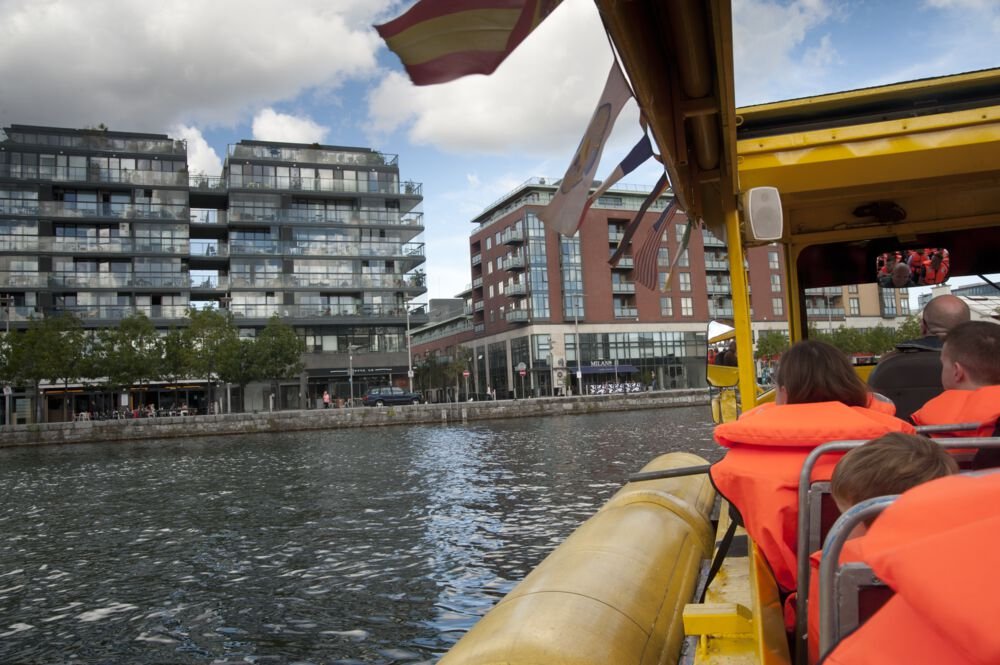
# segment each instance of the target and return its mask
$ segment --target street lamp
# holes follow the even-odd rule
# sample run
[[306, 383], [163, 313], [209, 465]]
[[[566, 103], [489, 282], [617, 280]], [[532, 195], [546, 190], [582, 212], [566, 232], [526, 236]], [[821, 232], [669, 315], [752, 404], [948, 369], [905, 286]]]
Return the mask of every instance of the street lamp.
[[575, 294], [580, 300], [580, 305], [574, 306], [574, 317], [576, 356], [576, 373], [578, 394], [583, 395], [582, 376], [582, 343], [579, 331], [579, 322], [578, 318], [579, 310], [582, 305], [582, 294]]
[[349, 345], [348, 349], [349, 355], [349, 365], [348, 369], [349, 389], [350, 398], [348, 404], [351, 408], [354, 406], [353, 402], [354, 398], [353, 385], [353, 354], [354, 346]]
[[412, 349], [410, 329], [410, 314], [409, 303], [405, 304], [406, 320], [406, 336], [408, 360], [408, 376], [409, 392], [413, 393], [413, 379], [414, 375], [412, 363]]

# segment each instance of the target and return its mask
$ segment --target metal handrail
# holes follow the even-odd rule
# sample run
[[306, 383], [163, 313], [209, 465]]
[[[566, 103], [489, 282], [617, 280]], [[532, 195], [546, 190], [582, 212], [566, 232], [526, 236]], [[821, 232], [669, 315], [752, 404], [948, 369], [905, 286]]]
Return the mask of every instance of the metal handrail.
[[[845, 440], [829, 442], [818, 446], [807, 455], [800, 473], [798, 491], [797, 542], [797, 557], [795, 655], [795, 663], [806, 663], [808, 601], [810, 576], [808, 542], [807, 536], [810, 519], [810, 509], [808, 497], [812, 472], [819, 458], [826, 454], [847, 451], [868, 442], [868, 440]], [[932, 439], [946, 449], [978, 448], [1000, 449], [1000, 437], [957, 437]], [[959, 423], [944, 426], [946, 431], [961, 431], [961, 427], [971, 423]], [[931, 425], [921, 433], [930, 431]]]
[[[835, 644], [835, 637], [839, 632], [839, 615], [836, 611], [839, 594], [839, 584], [835, 577], [839, 564], [840, 555], [845, 543], [856, 526], [877, 516], [897, 499], [899, 495], [890, 495], [870, 499], [860, 502], [841, 515], [833, 525], [824, 545], [820, 566], [820, 621], [819, 654], [824, 654]], [[797, 605], [797, 612], [803, 612], [802, 608]]]

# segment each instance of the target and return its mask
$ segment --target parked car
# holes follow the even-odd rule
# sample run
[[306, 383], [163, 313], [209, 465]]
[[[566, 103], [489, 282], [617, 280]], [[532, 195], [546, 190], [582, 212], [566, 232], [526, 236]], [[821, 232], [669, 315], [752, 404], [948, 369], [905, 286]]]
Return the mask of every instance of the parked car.
[[407, 404], [420, 404], [422, 400], [420, 396], [414, 393], [408, 392], [398, 387], [387, 386], [369, 389], [362, 399], [364, 406], [377, 406]]

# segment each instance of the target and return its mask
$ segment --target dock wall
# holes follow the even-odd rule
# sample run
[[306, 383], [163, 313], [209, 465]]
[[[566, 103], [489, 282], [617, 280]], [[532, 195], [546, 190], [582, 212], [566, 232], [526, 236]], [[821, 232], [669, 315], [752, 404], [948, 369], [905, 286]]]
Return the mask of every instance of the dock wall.
[[709, 403], [708, 391], [703, 389], [657, 391], [623, 395], [608, 395], [412, 405], [392, 407], [364, 407], [173, 417], [19, 425], [0, 430], [0, 447], [26, 446], [105, 442], [130, 442], [140, 440], [366, 427], [425, 424], [453, 424], [480, 420], [533, 417], [705, 405]]

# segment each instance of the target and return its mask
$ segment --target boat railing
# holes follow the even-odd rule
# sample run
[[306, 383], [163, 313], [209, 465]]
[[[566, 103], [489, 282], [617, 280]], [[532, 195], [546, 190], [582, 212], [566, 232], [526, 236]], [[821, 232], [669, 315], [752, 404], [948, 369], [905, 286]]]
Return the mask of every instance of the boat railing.
[[[829, 496], [829, 481], [812, 481], [813, 470], [824, 455], [845, 452], [865, 444], [869, 440], [846, 440], [825, 443], [810, 451], [804, 462], [800, 473], [798, 489], [797, 556], [795, 656], [795, 663], [805, 663], [807, 650], [807, 625], [809, 594], [810, 570], [809, 558], [811, 553], [819, 549], [824, 537], [822, 506], [825, 498]], [[939, 445], [948, 450], [987, 449], [1000, 450], [1000, 437], [957, 437], [932, 439]], [[979, 427], [980, 423], [959, 423], [940, 426], [922, 426], [917, 428], [917, 432], [924, 435], [943, 432], [970, 431]]]
[[[860, 590], [864, 587], [884, 586], [867, 564], [859, 562], [840, 565], [839, 561], [844, 545], [858, 524], [868, 523], [894, 502], [898, 495], [889, 495], [866, 500], [854, 505], [836, 520], [824, 545], [820, 568], [820, 619], [819, 654], [824, 655], [846, 633], [855, 629], [861, 621]], [[797, 613], [803, 612], [803, 608], [797, 604]]]

